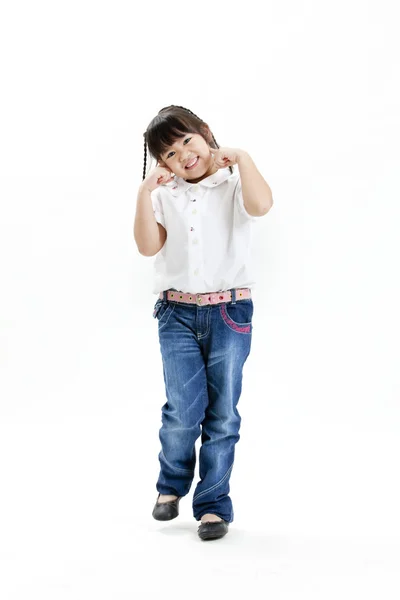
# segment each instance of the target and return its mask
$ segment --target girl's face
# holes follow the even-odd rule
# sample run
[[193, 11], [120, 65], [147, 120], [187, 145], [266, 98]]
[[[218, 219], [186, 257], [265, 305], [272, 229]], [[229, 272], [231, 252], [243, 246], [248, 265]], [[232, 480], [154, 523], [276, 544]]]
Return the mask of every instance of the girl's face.
[[195, 183], [214, 173], [218, 170], [214, 163], [214, 160], [209, 147], [206, 141], [200, 134], [194, 133], [189, 133], [175, 141], [173, 145], [166, 150], [158, 162], [160, 166], [168, 167], [175, 175], [184, 179]]

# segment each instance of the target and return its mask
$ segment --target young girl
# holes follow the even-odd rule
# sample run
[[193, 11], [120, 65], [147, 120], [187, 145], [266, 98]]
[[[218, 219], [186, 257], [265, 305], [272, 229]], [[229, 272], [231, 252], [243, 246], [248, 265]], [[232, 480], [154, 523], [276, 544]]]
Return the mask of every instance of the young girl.
[[[156, 256], [154, 293], [158, 294], [153, 316], [157, 318], [167, 402], [162, 406], [161, 449], [159, 454], [160, 472], [156, 487], [159, 494], [152, 514], [156, 520], [169, 520], [178, 516], [180, 499], [189, 492], [193, 479], [196, 460], [195, 443], [200, 435], [199, 470], [200, 480], [195, 488], [192, 505], [194, 517], [200, 524], [198, 534], [201, 539], [216, 539], [225, 535], [234, 516], [229, 484], [234, 461], [235, 444], [239, 439], [240, 417], [237, 408], [242, 386], [242, 370], [251, 347], [253, 305], [250, 288], [255, 284], [250, 262], [250, 244], [253, 221], [267, 213], [273, 204], [271, 190], [247, 152], [240, 149], [219, 147], [208, 125], [187, 108], [170, 106], [160, 110], [144, 132], [144, 160], [143, 179], [138, 195], [133, 235], [139, 251], [144, 256]], [[147, 149], [158, 164], [146, 174]]]

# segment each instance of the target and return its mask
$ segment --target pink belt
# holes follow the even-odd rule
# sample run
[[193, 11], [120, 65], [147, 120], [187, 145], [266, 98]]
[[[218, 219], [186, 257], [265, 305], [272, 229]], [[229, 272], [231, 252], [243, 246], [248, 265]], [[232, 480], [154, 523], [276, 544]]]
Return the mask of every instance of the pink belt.
[[[176, 302], [181, 302], [195, 304], [202, 306], [212, 304], [216, 304], [228, 302], [232, 301], [232, 295], [231, 291], [218, 292], [199, 294], [193, 294], [167, 290], [167, 299]], [[247, 288], [236, 289], [236, 300], [238, 301], [251, 298], [251, 289]], [[158, 297], [163, 300], [163, 292], [161, 292]]]

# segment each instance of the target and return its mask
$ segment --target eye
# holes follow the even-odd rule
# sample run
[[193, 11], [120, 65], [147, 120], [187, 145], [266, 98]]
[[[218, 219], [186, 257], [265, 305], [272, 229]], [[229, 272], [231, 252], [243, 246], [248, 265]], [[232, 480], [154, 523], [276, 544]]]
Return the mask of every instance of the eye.
[[[172, 150], [166, 157], [166, 159], [168, 159], [172, 157], [175, 154]], [[183, 143], [185, 146], [192, 138], [193, 137], [189, 137], [185, 139]]]

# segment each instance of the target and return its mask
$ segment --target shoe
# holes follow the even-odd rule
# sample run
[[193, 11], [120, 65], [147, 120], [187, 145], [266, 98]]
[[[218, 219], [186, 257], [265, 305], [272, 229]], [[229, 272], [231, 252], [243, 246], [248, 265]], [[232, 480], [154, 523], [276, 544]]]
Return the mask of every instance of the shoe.
[[163, 521], [171, 520], [175, 518], [179, 515], [179, 501], [181, 497], [179, 497], [175, 500], [167, 502], [161, 503], [158, 502], [159, 494], [155, 505], [153, 510], [152, 515], [156, 520]]
[[216, 522], [206, 522], [201, 524], [198, 529], [198, 533], [199, 537], [203, 540], [211, 540], [220, 538], [224, 536], [228, 531], [228, 527], [229, 523], [223, 520]]

